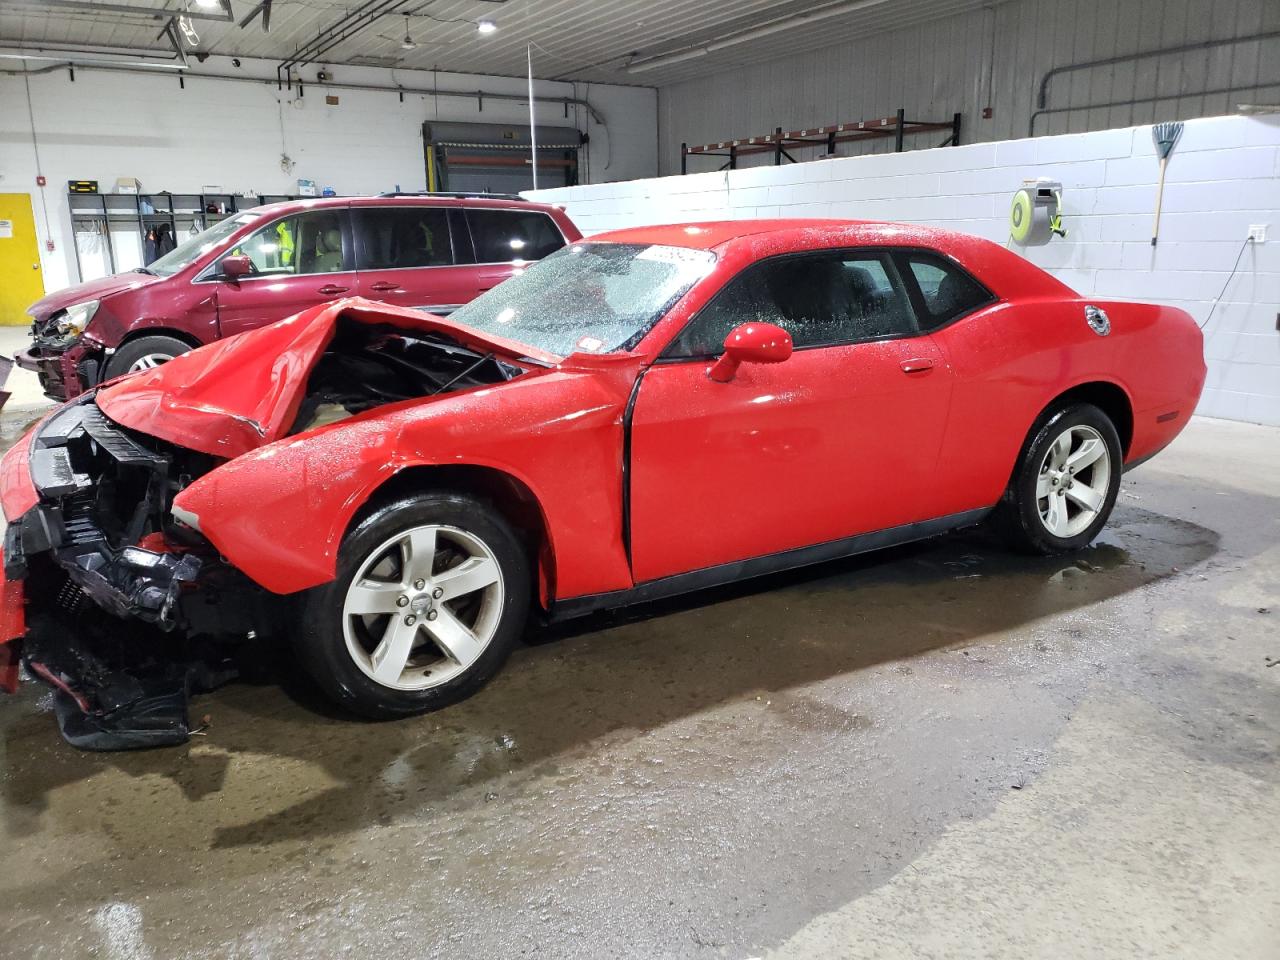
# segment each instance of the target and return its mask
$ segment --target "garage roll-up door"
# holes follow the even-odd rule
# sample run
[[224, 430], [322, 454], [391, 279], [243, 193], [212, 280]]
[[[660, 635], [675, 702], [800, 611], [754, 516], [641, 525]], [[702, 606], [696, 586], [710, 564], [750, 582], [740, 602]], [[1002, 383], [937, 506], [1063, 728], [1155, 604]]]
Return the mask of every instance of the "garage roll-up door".
[[[430, 191], [514, 193], [532, 188], [532, 150], [528, 127], [492, 124], [428, 122], [423, 127], [427, 186]], [[536, 131], [540, 188], [577, 185], [579, 151], [587, 139], [573, 126], [539, 126]]]

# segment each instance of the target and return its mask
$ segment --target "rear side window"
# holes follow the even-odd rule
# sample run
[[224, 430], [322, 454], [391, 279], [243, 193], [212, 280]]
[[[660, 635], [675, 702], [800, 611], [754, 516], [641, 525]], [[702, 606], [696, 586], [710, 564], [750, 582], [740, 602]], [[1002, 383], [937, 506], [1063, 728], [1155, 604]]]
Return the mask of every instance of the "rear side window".
[[439, 207], [418, 206], [414, 207], [357, 207], [353, 209], [358, 245], [357, 269], [368, 270], [396, 269], [452, 265], [454, 260], [446, 210]]
[[539, 260], [565, 246], [564, 239], [551, 217], [543, 213], [528, 211], [472, 208], [466, 211], [478, 263], [498, 263]]
[[789, 331], [797, 348], [849, 343], [914, 335], [916, 330], [908, 299], [891, 265], [880, 253], [834, 253], [782, 257], [752, 266], [735, 278], [694, 318], [663, 354], [666, 358], [714, 356], [722, 352], [724, 340], [737, 325], [753, 321], [773, 323]]
[[993, 296], [969, 274], [955, 264], [941, 257], [931, 254], [910, 252], [902, 255], [906, 270], [914, 279], [920, 294], [920, 326], [927, 330], [934, 329], [993, 300]]

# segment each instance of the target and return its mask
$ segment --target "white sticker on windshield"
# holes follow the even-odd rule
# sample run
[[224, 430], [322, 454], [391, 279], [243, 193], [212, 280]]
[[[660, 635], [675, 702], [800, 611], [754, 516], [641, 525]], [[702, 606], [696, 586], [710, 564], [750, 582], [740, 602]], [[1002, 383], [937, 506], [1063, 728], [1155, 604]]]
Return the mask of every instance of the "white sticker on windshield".
[[604, 342], [597, 338], [589, 336], [585, 336], [576, 343], [576, 350], [593, 353], [599, 352], [604, 346]]
[[709, 251], [662, 245], [651, 245], [636, 255], [636, 260], [647, 260], [675, 264], [683, 266], [708, 264], [713, 261], [714, 257]]

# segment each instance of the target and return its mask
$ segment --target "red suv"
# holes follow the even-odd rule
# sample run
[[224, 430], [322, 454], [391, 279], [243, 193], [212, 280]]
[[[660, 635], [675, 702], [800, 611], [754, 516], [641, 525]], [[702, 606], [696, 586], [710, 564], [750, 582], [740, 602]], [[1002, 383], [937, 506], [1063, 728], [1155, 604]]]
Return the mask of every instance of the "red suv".
[[513, 198], [430, 194], [391, 194], [367, 198], [329, 198], [272, 204], [235, 214], [188, 240], [147, 267], [74, 286], [39, 299], [27, 312], [34, 318], [32, 346], [14, 358], [20, 366], [37, 372], [46, 395], [58, 400], [71, 398], [101, 381], [159, 364], [194, 347], [276, 321], [318, 303], [352, 294], [444, 315], [520, 271], [525, 262], [538, 260], [582, 236], [562, 210]]

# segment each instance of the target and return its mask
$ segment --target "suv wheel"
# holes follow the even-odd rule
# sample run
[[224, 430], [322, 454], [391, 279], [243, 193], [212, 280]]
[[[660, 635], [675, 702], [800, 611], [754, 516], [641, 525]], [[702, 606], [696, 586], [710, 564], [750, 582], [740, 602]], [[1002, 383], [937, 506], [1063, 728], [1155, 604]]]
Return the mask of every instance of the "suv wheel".
[[153, 368], [192, 349], [186, 342], [170, 336], [156, 335], [140, 337], [127, 343], [115, 352], [105, 366], [103, 380], [111, 379], [125, 374]]

